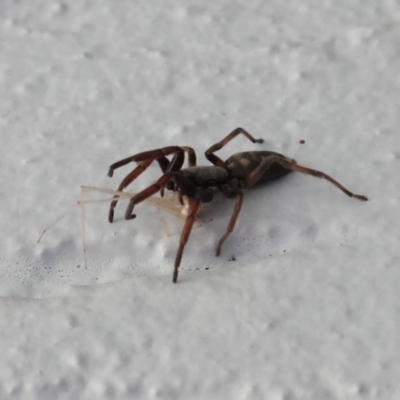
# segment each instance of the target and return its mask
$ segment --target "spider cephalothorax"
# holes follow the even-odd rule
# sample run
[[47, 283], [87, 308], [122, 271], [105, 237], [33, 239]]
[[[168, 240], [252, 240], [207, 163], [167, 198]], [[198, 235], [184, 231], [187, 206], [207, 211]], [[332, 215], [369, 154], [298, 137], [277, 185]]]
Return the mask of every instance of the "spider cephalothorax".
[[[163, 194], [165, 189], [177, 192], [181, 204], [186, 206], [187, 215], [174, 265], [173, 282], [177, 282], [179, 268], [184, 248], [188, 239], [201, 203], [206, 203], [212, 201], [215, 193], [219, 191], [228, 198], [236, 199], [232, 215], [225, 233], [218, 242], [216, 256], [220, 254], [222, 244], [233, 230], [242, 205], [244, 191], [258, 183], [267, 182], [281, 177], [292, 171], [296, 171], [326, 179], [349, 196], [361, 200], [368, 200], [365, 196], [352, 193], [331, 177], [322, 172], [298, 165], [295, 161], [281, 154], [269, 151], [253, 151], [236, 153], [224, 161], [214, 154], [235, 137], [241, 133], [254, 143], [263, 143], [263, 139], [256, 139], [242, 128], [237, 128], [222, 140], [209, 148], [205, 153], [206, 157], [214, 166], [196, 166], [196, 153], [193, 148], [185, 146], [171, 146], [140, 153], [110, 165], [108, 176], [112, 177], [114, 170], [129, 163], [134, 162], [138, 164], [134, 170], [127, 175], [118, 187], [118, 191], [122, 191], [134, 180], [154, 161], [158, 162], [163, 174], [156, 182], [132, 197], [126, 210], [125, 218], [129, 220], [135, 218], [133, 212], [135, 205], [141, 202], [159, 191]], [[109, 213], [109, 221], [113, 222], [114, 209], [118, 201], [118, 194], [111, 203]], [[186, 152], [188, 156], [188, 168], [182, 168]], [[173, 155], [171, 161], [166, 157]]]

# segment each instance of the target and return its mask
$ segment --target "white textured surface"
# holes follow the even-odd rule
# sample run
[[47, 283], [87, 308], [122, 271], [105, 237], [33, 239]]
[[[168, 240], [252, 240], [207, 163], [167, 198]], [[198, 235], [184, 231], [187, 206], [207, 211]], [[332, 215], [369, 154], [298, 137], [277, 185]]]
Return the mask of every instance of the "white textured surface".
[[[278, 1], [216, 2], [208, 6], [199, 1], [166, 1], [138, 2], [102, 0], [95, 2], [4, 2], [0, 19], [0, 98], [2, 233], [0, 245], [0, 312], [1, 330], [0, 399], [285, 399], [399, 399], [400, 305], [399, 233], [400, 101], [400, 7], [396, 1], [305, 1], [293, 7]], [[267, 142], [257, 146], [240, 137], [218, 153], [224, 158], [240, 150], [271, 149], [295, 158], [299, 163], [327, 172], [353, 191], [370, 196], [367, 204], [348, 198], [327, 182], [297, 174], [247, 193], [238, 224], [217, 260], [214, 256], [215, 244], [227, 225], [233, 202], [219, 199], [203, 213], [205, 221], [194, 230], [184, 254], [179, 285], [172, 285], [170, 276], [182, 221], [159, 213], [146, 203], [137, 208], [137, 220], [125, 223], [122, 204], [116, 209], [116, 224], [107, 223], [107, 205], [87, 205], [88, 267], [83, 267], [78, 209], [34, 245], [42, 229], [66, 207], [79, 199], [81, 185], [115, 188], [129, 168], [117, 171], [111, 180], [106, 175], [109, 164], [136, 152], [173, 144], [195, 146], [201, 165], [206, 161], [201, 153], [239, 125]], [[130, 190], [137, 191], [160, 175], [154, 166]], [[163, 217], [171, 234], [167, 237]]]

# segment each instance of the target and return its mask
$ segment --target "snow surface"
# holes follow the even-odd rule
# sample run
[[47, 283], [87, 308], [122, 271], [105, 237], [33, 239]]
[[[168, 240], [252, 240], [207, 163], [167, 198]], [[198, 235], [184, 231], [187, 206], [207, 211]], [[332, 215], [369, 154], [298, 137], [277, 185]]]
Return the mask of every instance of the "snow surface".
[[[244, 2], [220, 0], [208, 3], [193, 0], [113, 1], [2, 1], [0, 20], [0, 87], [2, 236], [0, 244], [1, 342], [0, 399], [257, 399], [280, 400], [317, 399], [400, 399], [400, 351], [399, 184], [400, 144], [400, 5], [398, 1], [342, 0], [288, 2], [248, 0]], [[294, 157], [298, 163], [327, 172], [351, 190], [371, 198], [367, 203], [348, 198], [328, 182], [294, 173], [273, 184], [246, 192], [244, 205], [235, 230], [224, 245], [220, 258], [214, 258], [215, 245], [228, 223], [234, 202], [220, 198], [203, 212], [185, 250], [178, 285], [171, 284], [172, 267], [183, 221], [147, 203], [137, 207], [137, 220], [124, 222], [124, 204], [118, 204], [115, 224], [107, 223], [108, 203], [85, 205], [87, 267], [83, 262], [78, 206], [35, 244], [41, 231], [66, 208], [81, 198], [80, 185], [115, 189], [131, 167], [117, 170], [112, 180], [106, 176], [109, 164], [134, 153], [168, 145], [190, 145], [196, 149], [200, 164], [207, 164], [202, 152], [240, 125], [267, 142], [256, 146], [240, 136], [217, 154], [224, 158], [237, 151], [267, 149]], [[136, 192], [161, 176], [155, 165], [129, 189]], [[90, 192], [84, 198], [108, 199], [109, 195]]]

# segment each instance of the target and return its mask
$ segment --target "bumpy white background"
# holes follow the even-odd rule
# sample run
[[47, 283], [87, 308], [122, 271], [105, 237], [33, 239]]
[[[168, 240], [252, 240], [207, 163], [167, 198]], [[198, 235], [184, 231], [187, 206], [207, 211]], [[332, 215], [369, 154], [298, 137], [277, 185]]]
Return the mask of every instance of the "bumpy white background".
[[[400, 112], [400, 7], [397, 1], [358, 0], [285, 2], [277, 1], [171, 1], [22, 1], [2, 1], [0, 17], [0, 163], [1, 167], [0, 316], [1, 326], [0, 399], [254, 399], [285, 400], [309, 399], [399, 399], [400, 308], [399, 223]], [[329, 173], [353, 191], [370, 196], [366, 203], [349, 198], [325, 181], [295, 173], [278, 182], [247, 192], [238, 224], [219, 258], [214, 257], [215, 244], [227, 225], [234, 202], [220, 198], [205, 210], [185, 250], [179, 284], [171, 284], [171, 270], [183, 221], [146, 204], [137, 207], [137, 220], [124, 222], [124, 203], [117, 208], [115, 224], [107, 222], [107, 204], [86, 205], [87, 269], [83, 263], [78, 207], [46, 235], [38, 246], [35, 242], [45, 226], [80, 196], [80, 184], [114, 189], [131, 167], [116, 171], [112, 180], [106, 176], [109, 164], [132, 154], [167, 145], [191, 145], [198, 151], [199, 164], [207, 164], [202, 152], [239, 125], [266, 142], [258, 146], [240, 137], [218, 153], [224, 158], [237, 151], [267, 149], [282, 152], [303, 164]], [[154, 166], [129, 189], [136, 192], [161, 175]], [[91, 193], [90, 198], [108, 198], [103, 194]]]

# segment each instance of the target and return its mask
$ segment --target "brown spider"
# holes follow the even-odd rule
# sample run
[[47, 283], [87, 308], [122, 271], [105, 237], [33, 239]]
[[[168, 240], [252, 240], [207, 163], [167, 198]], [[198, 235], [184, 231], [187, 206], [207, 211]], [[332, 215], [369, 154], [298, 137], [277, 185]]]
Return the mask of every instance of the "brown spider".
[[[234, 228], [243, 202], [243, 194], [245, 190], [256, 184], [280, 178], [292, 171], [296, 171], [328, 180], [350, 197], [366, 201], [366, 196], [354, 194], [328, 175], [319, 171], [298, 165], [294, 160], [277, 153], [269, 151], [253, 151], [236, 153], [224, 161], [214, 154], [240, 133], [254, 143], [264, 143], [263, 139], [256, 139], [242, 128], [236, 128], [222, 140], [209, 148], [205, 153], [206, 157], [214, 166], [196, 166], [196, 155], [193, 148], [185, 146], [171, 146], [140, 153], [124, 159], [111, 165], [108, 174], [112, 178], [114, 170], [131, 162], [138, 163], [135, 169], [126, 176], [118, 187], [118, 191], [122, 191], [143, 172], [154, 160], [158, 162], [163, 174], [156, 182], [135, 195], [130, 201], [125, 214], [125, 219], [129, 220], [137, 217], [133, 212], [135, 205], [143, 201], [159, 191], [163, 194], [165, 189], [177, 192], [181, 203], [189, 206], [174, 265], [173, 282], [177, 282], [179, 268], [184, 248], [187, 242], [201, 203], [211, 202], [215, 193], [219, 190], [227, 197], [236, 199], [232, 215], [225, 233], [220, 239], [216, 251], [216, 257], [220, 254], [222, 245]], [[117, 194], [111, 203], [109, 211], [109, 223], [113, 222], [114, 210], [119, 198]], [[182, 168], [186, 152], [188, 156], [189, 168]], [[171, 162], [166, 156], [173, 155]]]

